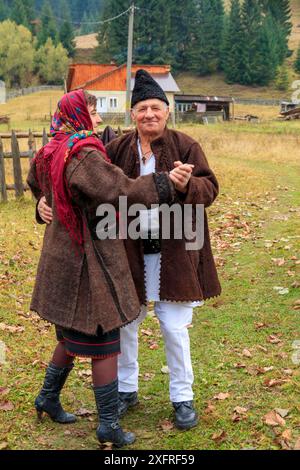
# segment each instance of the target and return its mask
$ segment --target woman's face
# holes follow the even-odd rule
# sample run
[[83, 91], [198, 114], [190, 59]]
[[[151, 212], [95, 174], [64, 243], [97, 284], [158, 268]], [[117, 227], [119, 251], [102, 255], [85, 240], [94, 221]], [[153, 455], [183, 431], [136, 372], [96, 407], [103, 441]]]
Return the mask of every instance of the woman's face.
[[89, 112], [93, 127], [93, 129], [96, 133], [97, 130], [97, 127], [103, 122], [95, 107], [91, 105], [88, 105], [87, 107]]

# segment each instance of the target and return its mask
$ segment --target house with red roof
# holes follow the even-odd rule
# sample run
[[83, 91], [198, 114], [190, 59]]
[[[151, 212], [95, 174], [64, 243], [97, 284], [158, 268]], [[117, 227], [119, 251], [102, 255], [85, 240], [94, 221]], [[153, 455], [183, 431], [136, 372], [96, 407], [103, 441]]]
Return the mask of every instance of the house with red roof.
[[[118, 66], [114, 64], [70, 64], [67, 80], [67, 91], [71, 91], [80, 88], [84, 89], [97, 97], [97, 109], [100, 114], [125, 114], [126, 108], [126, 86], [127, 68], [125, 64]], [[166, 94], [170, 103], [170, 111], [174, 114], [175, 106], [175, 94], [180, 91], [178, 86], [171, 73], [171, 67], [168, 65], [132, 65], [132, 71], [131, 90], [133, 90], [136, 71], [141, 68], [149, 72], [152, 77], [158, 82]]]

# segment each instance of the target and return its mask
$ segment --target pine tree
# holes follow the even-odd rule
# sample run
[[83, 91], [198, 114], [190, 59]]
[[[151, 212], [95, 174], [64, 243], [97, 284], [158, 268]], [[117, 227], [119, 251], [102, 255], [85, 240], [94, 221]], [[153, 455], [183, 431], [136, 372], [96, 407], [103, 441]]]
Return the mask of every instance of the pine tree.
[[10, 19], [18, 25], [24, 25], [25, 27], [29, 27], [29, 23], [28, 21], [26, 9], [23, 1], [21, 0], [15, 0], [13, 6], [12, 11], [11, 9]]
[[40, 29], [37, 36], [38, 38], [38, 45], [40, 46], [46, 43], [47, 39], [51, 38], [54, 44], [57, 45], [58, 43], [58, 33], [55, 19], [50, 4], [45, 0], [42, 8], [41, 17], [41, 22]]
[[192, 42], [188, 55], [188, 65], [190, 70], [200, 75], [205, 75], [213, 73], [217, 70], [219, 62], [218, 52], [216, 48], [215, 23], [215, 13], [213, 8], [213, 4], [211, 0], [195, 0], [195, 12], [196, 10], [195, 20], [191, 22], [191, 29], [194, 40]]
[[74, 57], [75, 53], [75, 40], [74, 42], [75, 37], [73, 28], [71, 24], [71, 17], [69, 8], [66, 0], [61, 0], [61, 10], [63, 13], [63, 18], [64, 20], [61, 26], [59, 34], [59, 39], [63, 46], [68, 52], [68, 57]]
[[0, 0], [0, 23], [9, 17], [9, 9], [7, 4], [6, 1], [2, 0]]
[[216, 54], [218, 61], [218, 65], [217, 67], [219, 71], [221, 68], [221, 54], [223, 37], [225, 16], [223, 0], [213, 0], [212, 3], [214, 15], [214, 20], [215, 42]]
[[134, 58], [136, 63], [162, 64], [166, 63], [170, 63], [172, 56], [170, 52], [171, 47], [170, 40], [171, 29], [170, 10], [169, 3], [164, 0], [140, 0], [138, 4], [140, 9], [137, 14], [136, 21], [136, 31], [134, 53]]
[[[101, 25], [98, 35], [98, 46], [95, 50], [94, 58], [100, 62], [109, 62], [113, 60], [120, 64], [126, 62], [127, 55], [128, 33], [128, 15], [124, 15], [119, 18], [111, 22], [108, 22]], [[108, 0], [105, 4], [103, 11], [103, 19], [111, 18], [116, 16], [129, 8], [131, 1], [129, 0]], [[136, 36], [136, 29], [135, 31], [135, 38]]]
[[222, 67], [224, 71], [227, 83], [241, 83], [244, 70], [244, 35], [241, 16], [241, 10], [239, 0], [231, 0], [231, 7], [228, 19], [225, 26], [226, 30], [224, 34], [224, 39], [222, 53], [223, 51], [223, 58]]
[[289, 87], [289, 75], [288, 70], [285, 64], [279, 68], [275, 84], [277, 89], [281, 91], [287, 91]]
[[192, 26], [195, 20], [196, 12], [195, 0], [186, 0], [184, 3], [173, 0], [170, 4], [170, 41], [172, 53], [171, 62], [172, 68], [176, 71], [182, 71], [187, 69], [193, 47], [194, 37], [192, 31]]
[[242, 6], [242, 21], [244, 37], [243, 70], [240, 83], [246, 85], [251, 85], [259, 83], [258, 77], [260, 72], [259, 69], [262, 62], [262, 53], [260, 41], [262, 34], [262, 9], [256, 0], [245, 0]]
[[278, 45], [279, 63], [282, 64], [286, 57], [288, 57], [293, 53], [289, 49], [288, 44], [290, 35], [292, 30], [291, 15], [291, 11], [290, 0], [262, 0], [264, 11], [266, 13], [270, 12], [274, 19], [275, 20]]
[[296, 59], [294, 63], [294, 68], [296, 72], [300, 74], [300, 45], [299, 43], [299, 47], [298, 47]]

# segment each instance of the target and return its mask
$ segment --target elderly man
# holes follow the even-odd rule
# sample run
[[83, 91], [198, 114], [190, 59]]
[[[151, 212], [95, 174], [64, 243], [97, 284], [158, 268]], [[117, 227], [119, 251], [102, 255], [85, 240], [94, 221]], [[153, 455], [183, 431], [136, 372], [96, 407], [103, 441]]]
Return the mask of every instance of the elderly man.
[[[121, 329], [121, 353], [118, 364], [119, 390], [119, 414], [124, 415], [128, 409], [138, 404], [138, 327], [146, 316], [148, 302], [154, 302], [154, 309], [159, 322], [165, 345], [166, 358], [170, 374], [170, 398], [175, 411], [175, 425], [181, 429], [189, 429], [197, 425], [198, 417], [193, 405], [193, 370], [191, 360], [188, 326], [192, 323], [193, 308], [202, 304], [205, 299], [219, 295], [221, 291], [211, 249], [206, 213], [204, 223], [204, 245], [200, 250], [186, 251], [186, 239], [164, 239], [160, 236], [142, 240], [126, 239], [125, 243], [130, 267], [142, 307], [140, 317], [132, 323]], [[175, 181], [178, 194], [178, 201], [182, 206], [186, 204], [210, 206], [218, 194], [218, 183], [198, 142], [183, 133], [168, 129], [169, 103], [165, 93], [155, 80], [145, 70], [139, 70], [136, 75], [131, 105], [132, 109], [132, 119], [137, 129], [112, 141], [106, 146], [107, 152], [113, 163], [122, 168], [125, 174], [132, 178], [158, 171], [170, 171], [181, 162], [194, 165], [193, 174], [178, 174]], [[141, 230], [151, 227], [151, 232], [159, 231], [160, 220], [157, 211], [153, 209], [140, 215]], [[41, 215], [46, 217], [46, 213], [40, 208]]]

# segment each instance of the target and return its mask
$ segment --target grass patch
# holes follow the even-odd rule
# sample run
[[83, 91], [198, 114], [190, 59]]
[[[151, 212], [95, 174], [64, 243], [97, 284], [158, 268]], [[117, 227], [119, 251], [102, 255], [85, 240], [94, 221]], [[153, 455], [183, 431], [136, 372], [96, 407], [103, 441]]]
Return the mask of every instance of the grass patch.
[[[140, 334], [140, 404], [122, 420], [124, 427], [137, 432], [137, 440], [132, 449], [277, 449], [293, 447], [300, 436], [299, 365], [293, 362], [294, 341], [300, 340], [299, 311], [293, 308], [299, 297], [299, 284], [295, 283], [299, 274], [299, 151], [299, 125], [283, 125], [279, 133], [277, 123], [265, 123], [263, 127], [248, 125], [193, 126], [180, 128], [201, 142], [220, 182], [220, 196], [209, 211], [214, 250], [223, 288], [222, 296], [211, 300], [195, 312], [193, 327], [190, 331], [195, 379], [195, 402], [200, 415], [200, 425], [191, 431], [164, 430], [163, 421], [172, 421], [172, 410], [168, 395], [168, 376], [160, 371], [166, 362], [161, 334], [155, 317], [147, 318], [142, 328], [151, 330], [151, 336]], [[61, 396], [67, 410], [88, 409], [92, 414], [80, 418], [74, 426], [63, 426], [53, 423], [47, 418], [40, 425], [36, 421], [33, 402], [43, 380], [44, 370], [55, 344], [53, 328], [28, 311], [44, 229], [34, 223], [34, 204], [28, 194], [25, 199], [0, 205], [0, 323], [17, 328], [14, 332], [0, 330], [1, 340], [5, 343], [7, 362], [0, 366], [0, 386], [8, 390], [5, 396], [0, 395], [0, 403], [10, 402], [14, 409], [0, 412], [0, 444], [10, 449], [98, 449], [95, 433], [97, 419], [92, 391], [90, 387], [89, 362], [79, 360]], [[264, 416], [275, 408], [286, 409], [285, 425], [274, 427], [265, 424]], [[286, 295], [280, 295], [273, 287], [288, 288]], [[228, 394], [225, 400], [213, 399], [221, 393]], [[155, 340], [159, 347], [152, 351], [149, 344]], [[248, 410], [241, 414], [233, 412], [238, 407]], [[272, 380], [279, 381], [277, 385], [269, 386]], [[289, 439], [281, 436], [288, 430]]]

